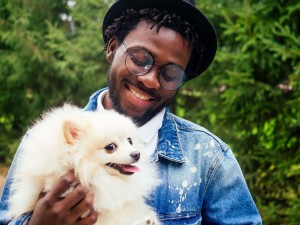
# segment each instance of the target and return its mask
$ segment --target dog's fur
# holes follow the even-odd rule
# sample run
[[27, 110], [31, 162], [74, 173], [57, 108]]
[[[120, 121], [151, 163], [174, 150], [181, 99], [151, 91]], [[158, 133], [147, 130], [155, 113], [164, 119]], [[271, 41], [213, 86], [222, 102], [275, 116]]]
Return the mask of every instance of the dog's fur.
[[14, 180], [12, 187], [13, 193], [10, 204], [9, 216], [14, 217], [33, 210], [41, 192], [48, 192], [62, 175], [73, 169], [79, 182], [94, 192], [94, 209], [99, 212], [98, 225], [126, 225], [159, 224], [155, 214], [143, 201], [158, 183], [154, 166], [149, 160], [136, 136], [137, 129], [130, 119], [113, 111], [97, 112], [86, 112], [77, 107], [67, 104], [60, 108], [56, 108], [44, 114], [29, 131], [23, 146], [24, 150], [16, 168]]

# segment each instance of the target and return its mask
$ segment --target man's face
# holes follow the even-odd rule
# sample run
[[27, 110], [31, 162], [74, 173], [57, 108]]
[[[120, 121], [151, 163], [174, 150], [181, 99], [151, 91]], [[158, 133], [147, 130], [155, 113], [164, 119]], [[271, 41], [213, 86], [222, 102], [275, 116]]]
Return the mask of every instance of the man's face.
[[123, 46], [113, 38], [110, 41], [107, 50], [107, 59], [110, 64], [108, 75], [108, 81], [109, 93], [104, 100], [104, 108], [113, 108], [117, 111], [130, 117], [140, 126], [146, 123], [164, 107], [168, 105], [174, 97], [177, 90], [170, 91], [163, 88], [160, 84], [158, 78], [158, 71], [162, 65], [171, 64], [176, 64], [185, 70], [191, 55], [191, 48], [187, 41], [178, 33], [170, 29], [162, 27], [157, 34], [156, 27], [150, 29], [152, 22], [142, 21], [126, 37], [123, 42], [129, 50], [137, 47], [145, 49], [153, 56], [155, 64], [149, 72], [142, 76], [133, 76], [128, 70], [125, 64], [125, 59], [127, 54]]

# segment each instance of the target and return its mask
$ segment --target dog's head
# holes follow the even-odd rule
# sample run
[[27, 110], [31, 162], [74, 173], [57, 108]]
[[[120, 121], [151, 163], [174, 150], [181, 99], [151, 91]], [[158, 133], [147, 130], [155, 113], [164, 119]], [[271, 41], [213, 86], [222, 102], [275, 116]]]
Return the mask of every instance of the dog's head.
[[107, 173], [111, 175], [121, 175], [119, 176], [132, 175], [139, 171], [145, 156], [144, 155], [141, 143], [137, 137], [137, 128], [130, 119], [113, 111], [106, 111], [104, 112], [84, 112], [79, 120], [69, 120], [64, 122], [63, 130], [66, 143], [74, 148], [74, 164], [78, 165], [74, 167], [82, 167], [86, 169], [94, 171], [100, 168], [104, 168]]
[[62, 136], [64, 149], [65, 148], [69, 154], [63, 154], [62, 157], [67, 156], [71, 169], [72, 167], [81, 184], [89, 188], [94, 192], [95, 196], [94, 204], [96, 210], [105, 209], [118, 209], [123, 206], [125, 202], [147, 196], [154, 187], [159, 184], [155, 167], [151, 162], [145, 151], [144, 146], [137, 136], [137, 128], [133, 122], [128, 118], [113, 111], [97, 112], [85, 112], [78, 109], [75, 114], [69, 111], [64, 113], [65, 116], [62, 125], [63, 135], [58, 136]]

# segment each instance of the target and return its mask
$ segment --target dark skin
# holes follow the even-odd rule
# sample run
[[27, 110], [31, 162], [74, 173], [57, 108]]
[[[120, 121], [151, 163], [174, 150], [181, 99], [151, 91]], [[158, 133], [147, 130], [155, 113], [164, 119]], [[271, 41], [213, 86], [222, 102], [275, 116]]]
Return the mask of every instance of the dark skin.
[[[133, 118], [141, 125], [145, 123], [164, 107], [169, 104], [175, 95], [177, 90], [171, 91], [166, 90], [161, 87], [158, 80], [158, 72], [159, 66], [156, 65], [150, 72], [143, 76], [136, 77], [130, 74], [125, 65], [125, 61], [126, 54], [123, 48], [117, 42], [114, 36], [109, 42], [107, 50], [107, 60], [110, 65], [109, 78], [109, 86], [116, 94], [116, 96], [105, 95], [103, 104], [106, 109], [113, 109], [113, 99], [115, 99], [116, 110]], [[62, 199], [59, 196], [65, 192], [76, 179], [74, 172], [69, 172], [60, 178], [58, 182], [51, 191], [41, 196], [36, 205], [28, 225], [93, 225], [97, 220], [97, 213], [93, 210], [92, 205], [94, 197], [90, 192], [79, 184], [66, 198]], [[152, 23], [148, 21], [143, 21], [137, 25], [137, 27], [128, 34], [124, 41], [128, 46], [128, 48], [137, 47], [143, 47], [153, 54], [156, 64], [163, 65], [170, 63], [176, 64], [185, 69], [191, 56], [191, 47], [183, 37], [179, 33], [167, 28], [163, 28], [157, 33], [154, 29], [150, 29]], [[80, 216], [90, 209], [90, 214], [84, 218]]]
[[162, 87], [158, 80], [158, 70], [164, 65], [171, 63], [185, 69], [191, 56], [192, 48], [188, 42], [177, 32], [165, 27], [161, 28], [157, 34], [156, 30], [156, 26], [152, 28], [153, 24], [151, 21], [141, 21], [125, 38], [123, 42], [129, 49], [137, 47], [143, 48], [150, 52], [154, 58], [156, 65], [146, 74], [142, 76], [135, 76], [130, 73], [126, 67], [125, 63], [126, 53], [121, 45], [114, 37], [110, 39], [107, 48], [107, 60], [110, 65], [108, 76], [108, 86], [111, 91], [105, 96], [103, 104], [106, 109], [113, 108], [121, 113], [131, 117], [140, 126], [146, 123], [173, 100], [177, 90], [167, 90]]
[[[72, 171], [70, 171], [59, 179], [59, 180], [52, 190], [45, 194], [41, 194], [40, 198], [37, 203], [30, 220], [28, 224], [29, 225], [89, 225], [94, 224], [97, 220], [98, 214], [93, 210], [92, 206], [94, 197], [93, 194], [83, 187], [82, 185], [78, 184], [70, 194], [66, 197], [62, 199], [59, 197], [67, 190], [68, 190], [72, 183], [76, 181], [76, 177]], [[87, 211], [91, 210], [89, 215], [85, 218], [81, 218], [81, 215]]]

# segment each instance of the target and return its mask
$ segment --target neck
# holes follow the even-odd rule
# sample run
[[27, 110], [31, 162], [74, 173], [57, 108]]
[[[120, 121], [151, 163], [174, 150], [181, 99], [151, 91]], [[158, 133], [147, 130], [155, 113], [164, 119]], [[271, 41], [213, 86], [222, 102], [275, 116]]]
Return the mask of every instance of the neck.
[[112, 104], [110, 100], [109, 93], [107, 92], [104, 96], [103, 100], [102, 101], [103, 107], [106, 109], [112, 109]]

